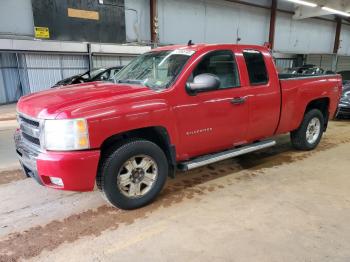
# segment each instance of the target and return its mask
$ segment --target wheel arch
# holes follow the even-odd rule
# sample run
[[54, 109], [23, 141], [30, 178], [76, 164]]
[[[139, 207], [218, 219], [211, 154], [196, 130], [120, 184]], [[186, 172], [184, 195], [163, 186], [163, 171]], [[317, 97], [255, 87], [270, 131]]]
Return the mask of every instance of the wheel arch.
[[318, 98], [313, 100], [308, 103], [305, 110], [304, 115], [308, 112], [313, 109], [319, 109], [323, 115], [324, 119], [324, 130], [325, 132], [328, 126], [329, 114], [330, 98], [328, 97], [321, 97], [323, 98]]
[[139, 128], [116, 134], [109, 137], [104, 140], [100, 147], [101, 151], [101, 157], [100, 161], [104, 160], [103, 159], [112, 147], [126, 139], [139, 138], [143, 139], [148, 140], [158, 145], [164, 152], [168, 160], [169, 166], [169, 176], [174, 178], [176, 167], [176, 150], [175, 145], [172, 144], [169, 133], [165, 127], [161, 126], [151, 126], [149, 127]]

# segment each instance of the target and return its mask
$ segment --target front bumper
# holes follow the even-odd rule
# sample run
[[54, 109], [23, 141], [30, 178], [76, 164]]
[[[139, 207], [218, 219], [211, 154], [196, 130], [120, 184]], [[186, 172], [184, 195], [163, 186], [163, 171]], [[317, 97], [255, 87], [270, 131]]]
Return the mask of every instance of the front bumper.
[[[76, 151], [72, 152], [60, 152], [42, 151], [21, 140], [21, 136], [19, 131], [17, 131], [14, 136], [17, 154], [20, 163], [26, 176], [33, 178], [40, 184], [45, 186], [63, 190], [80, 191], [90, 191], [94, 188], [100, 154], [99, 150]], [[50, 177], [60, 178], [63, 182], [63, 186], [59, 186], [51, 183]]]

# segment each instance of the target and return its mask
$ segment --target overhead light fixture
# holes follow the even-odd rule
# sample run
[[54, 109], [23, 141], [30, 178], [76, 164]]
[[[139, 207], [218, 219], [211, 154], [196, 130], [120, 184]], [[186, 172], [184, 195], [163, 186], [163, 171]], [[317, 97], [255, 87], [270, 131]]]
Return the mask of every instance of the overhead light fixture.
[[322, 7], [322, 9], [329, 12], [334, 14], [338, 14], [343, 16], [350, 17], [350, 13], [345, 12], [331, 8], [327, 7]]
[[312, 7], [317, 7], [317, 4], [306, 1], [300, 0], [286, 0], [293, 3], [307, 6]]

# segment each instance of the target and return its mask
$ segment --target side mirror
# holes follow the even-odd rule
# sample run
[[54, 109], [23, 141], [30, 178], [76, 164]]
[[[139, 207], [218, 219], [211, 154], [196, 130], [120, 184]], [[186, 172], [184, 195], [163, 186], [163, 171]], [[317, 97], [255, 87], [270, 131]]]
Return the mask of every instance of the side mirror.
[[196, 76], [193, 81], [192, 83], [187, 83], [186, 86], [187, 90], [192, 94], [196, 94], [197, 92], [201, 92], [215, 90], [219, 88], [220, 86], [220, 79], [216, 76], [212, 74], [206, 73], [205, 74], [201, 74]]

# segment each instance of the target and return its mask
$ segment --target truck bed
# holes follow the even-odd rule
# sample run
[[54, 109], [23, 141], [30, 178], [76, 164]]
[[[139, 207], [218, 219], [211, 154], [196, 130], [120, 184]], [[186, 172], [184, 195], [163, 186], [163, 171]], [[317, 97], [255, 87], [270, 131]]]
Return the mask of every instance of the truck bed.
[[331, 73], [333, 74], [324, 74], [320, 75], [308, 74], [293, 74], [285, 73], [282, 73], [278, 74], [279, 79], [286, 79], [301, 78], [305, 78], [320, 77], [336, 75], [337, 74]]
[[281, 113], [279, 126], [277, 132], [278, 134], [285, 133], [298, 128], [304, 115], [305, 111], [308, 106], [309, 102], [315, 100], [315, 98], [327, 100], [326, 101], [329, 105], [329, 118], [333, 118], [337, 107], [337, 103], [340, 97], [341, 91], [341, 76], [336, 74], [322, 75], [313, 75], [309, 76], [303, 75], [293, 75], [289, 74], [289, 76], [283, 75], [279, 75], [280, 79], [281, 97]]

